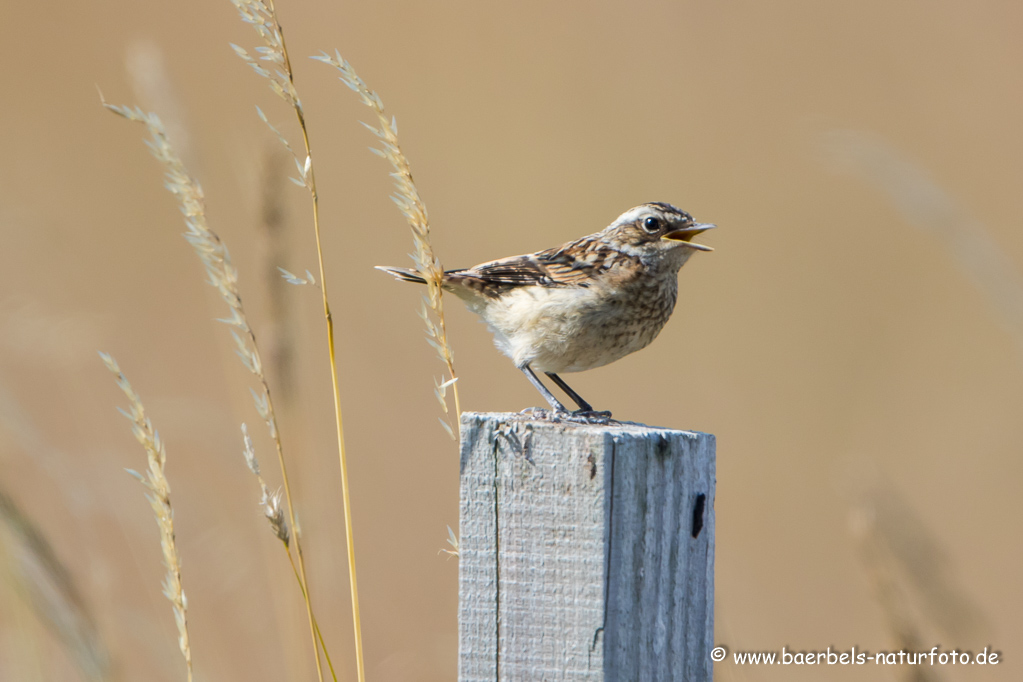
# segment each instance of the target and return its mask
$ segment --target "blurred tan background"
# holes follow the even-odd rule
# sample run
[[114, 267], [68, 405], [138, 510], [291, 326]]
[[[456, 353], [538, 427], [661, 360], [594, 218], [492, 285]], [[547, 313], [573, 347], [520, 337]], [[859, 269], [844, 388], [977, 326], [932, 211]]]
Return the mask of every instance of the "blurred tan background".
[[[367, 152], [369, 113], [325, 66], [303, 57], [337, 47], [388, 105], [431, 215], [436, 249], [447, 268], [545, 248], [595, 231], [638, 202], [667, 200], [720, 227], [681, 274], [681, 303], [654, 345], [614, 365], [568, 379], [589, 401], [621, 418], [717, 434], [717, 641], [734, 650], [892, 649], [908, 627], [930, 647], [1001, 650], [1002, 666], [928, 670], [946, 680], [1020, 680], [1023, 434], [1023, 320], [1018, 272], [1023, 268], [1023, 85], [1023, 6], [1016, 2], [531, 3], [281, 2], [280, 10], [312, 133], [339, 350], [369, 679], [423, 682], [456, 678], [457, 561], [438, 553], [457, 521], [458, 459], [430, 392], [442, 367], [422, 338], [417, 293], [370, 268], [408, 263], [409, 231], [390, 201], [385, 163]], [[122, 471], [145, 463], [116, 407], [126, 404], [94, 351], [115, 354], [166, 441], [197, 680], [312, 679], [306, 627], [286, 561], [259, 514], [256, 485], [242, 463], [239, 423], [249, 422], [267, 475], [277, 485], [276, 467], [221, 318], [225, 313], [183, 238], [181, 217], [136, 127], [101, 110], [96, 85], [112, 103], [140, 103], [164, 113], [207, 193], [210, 222], [232, 249], [247, 307], [263, 343], [294, 354], [282, 428], [294, 474], [313, 593], [341, 679], [354, 680], [342, 517], [322, 317], [316, 290], [288, 286], [281, 314], [274, 314], [272, 265], [316, 271], [307, 195], [274, 175], [276, 142], [255, 115], [256, 103], [297, 144], [292, 115], [227, 47], [256, 42], [229, 2], [67, 2], [5, 3], [0, 154], [0, 486], [54, 547], [94, 615], [116, 679], [183, 680], [170, 607], [161, 595], [158, 533], [140, 486]], [[457, 300], [449, 299], [449, 326], [466, 410], [517, 411], [542, 401]], [[72, 658], [35, 612], [11, 568], [0, 588], [0, 679], [80, 680]], [[747, 668], [724, 663], [715, 672], [723, 680], [897, 680], [910, 671], [869, 667]], [[285, 249], [274, 251], [263, 225], [267, 188], [282, 203]], [[166, 72], [148, 87], [129, 74]]]

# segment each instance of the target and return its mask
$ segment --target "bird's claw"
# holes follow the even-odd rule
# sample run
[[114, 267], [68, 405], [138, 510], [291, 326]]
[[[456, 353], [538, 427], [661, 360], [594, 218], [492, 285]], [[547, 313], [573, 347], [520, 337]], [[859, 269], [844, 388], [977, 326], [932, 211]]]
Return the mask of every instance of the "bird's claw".
[[611, 411], [606, 411], [584, 410], [580, 409], [569, 414], [565, 420], [576, 422], [591, 424], [596, 424], [605, 425], [613, 422]]
[[520, 414], [529, 415], [538, 420], [550, 421], [554, 423], [565, 422], [587, 424], [607, 425], [614, 422], [611, 411], [576, 410], [572, 412], [533, 407], [521, 411]]

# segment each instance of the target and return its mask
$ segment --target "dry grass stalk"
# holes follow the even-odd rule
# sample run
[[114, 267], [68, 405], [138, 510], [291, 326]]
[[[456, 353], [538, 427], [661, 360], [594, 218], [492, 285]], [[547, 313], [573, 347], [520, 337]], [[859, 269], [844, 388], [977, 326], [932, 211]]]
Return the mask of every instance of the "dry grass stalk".
[[31, 605], [32, 610], [57, 638], [77, 666], [84, 679], [99, 682], [110, 678], [110, 662], [109, 655], [96, 628], [95, 622], [65, 565], [60, 561], [47, 539], [32, 521], [19, 509], [11, 498], [0, 489], [0, 559], [9, 559], [12, 579]]
[[[260, 504], [273, 534], [280, 540], [287, 555], [299, 588], [303, 588], [301, 577], [290, 550], [290, 534], [281, 504], [281, 492], [271, 492], [262, 476], [251, 439], [248, 433], [247, 425], [243, 423], [241, 427], [243, 439], [243, 455], [249, 469], [255, 476], [260, 487], [262, 496]], [[323, 650], [332, 678], [336, 682], [337, 676], [317, 622], [313, 615], [313, 625], [316, 636]]]
[[989, 230], [929, 177], [925, 171], [880, 138], [854, 131], [833, 131], [823, 138], [822, 145], [831, 158], [845, 169], [863, 177], [885, 193], [908, 221], [937, 239], [947, 249], [957, 264], [987, 299], [1000, 322], [1012, 336], [1019, 351], [1023, 354], [1023, 276], [1014, 262], [992, 237]]
[[[974, 605], [953, 573], [944, 552], [930, 530], [893, 490], [880, 486], [866, 489], [858, 497], [851, 511], [850, 526], [892, 638], [894, 648], [914, 652], [929, 649], [938, 632], [960, 644], [979, 641], [986, 629], [985, 619], [979, 608]], [[929, 666], [917, 665], [905, 667], [904, 679], [908, 682], [933, 682], [942, 678]]]
[[[926, 650], [921, 624], [911, 605], [908, 595], [900, 579], [892, 556], [879, 539], [867, 516], [856, 518], [853, 525], [867, 574], [874, 592], [875, 599], [881, 608], [890, 634], [893, 649], [914, 652]], [[934, 671], [919, 665], [903, 667], [901, 677], [908, 682], [937, 682], [939, 678]]]
[[[430, 238], [430, 227], [427, 211], [413, 179], [409, 162], [401, 150], [398, 140], [396, 120], [387, 116], [381, 98], [365, 84], [346, 60], [336, 51], [334, 56], [323, 54], [313, 58], [332, 66], [340, 72], [340, 78], [347, 86], [358, 94], [362, 102], [373, 110], [377, 117], [379, 127], [363, 124], [380, 139], [381, 148], [370, 148], [374, 153], [390, 162], [393, 168], [392, 176], [396, 192], [392, 199], [405, 217], [411, 229], [414, 245], [413, 259], [416, 270], [427, 282], [427, 292], [420, 310], [420, 316], [426, 325], [427, 341], [437, 352], [446, 367], [449, 377], [435, 384], [435, 393], [445, 414], [449, 413], [445, 395], [448, 388], [452, 388], [455, 406], [454, 420], [457, 425], [461, 411], [452, 351], [447, 337], [442, 295], [443, 268], [433, 250]], [[455, 439], [454, 431], [448, 422], [442, 419], [441, 423], [450, 436]]]
[[982, 611], [968, 595], [962, 582], [956, 574], [946, 552], [933, 532], [900, 495], [890, 487], [880, 484], [861, 493], [855, 511], [855, 530], [862, 543], [874, 543], [902, 578], [902, 581], [915, 597], [924, 618], [959, 643], [981, 636], [986, 630], [986, 619]]
[[[168, 190], [178, 198], [187, 228], [185, 237], [195, 250], [206, 269], [209, 284], [216, 289], [230, 309], [230, 317], [220, 320], [234, 328], [232, 332], [236, 345], [236, 352], [244, 365], [258, 381], [261, 390], [252, 392], [257, 411], [266, 425], [275, 446], [282, 475], [290, 525], [295, 528], [294, 509], [287, 470], [273, 400], [254, 332], [248, 323], [238, 286], [238, 273], [231, 261], [227, 248], [217, 234], [210, 229], [206, 219], [204, 194], [198, 181], [190, 175], [168, 138], [159, 117], [135, 107], [110, 105], [104, 101], [104, 107], [129, 120], [145, 124], [150, 134], [150, 139], [145, 142], [165, 170], [165, 184]], [[320, 668], [318, 646], [313, 625], [314, 618], [300, 541], [296, 535], [294, 542], [297, 555], [304, 597], [318, 671]]]
[[146, 414], [142, 402], [122, 372], [113, 357], [104, 353], [99, 354], [109, 370], [117, 377], [116, 382], [130, 401], [129, 411], [121, 411], [133, 422], [132, 431], [138, 441], [146, 451], [148, 466], [145, 477], [134, 470], [127, 470], [149, 490], [147, 496], [155, 515], [160, 532], [162, 549], [167, 572], [163, 582], [163, 593], [172, 604], [179, 636], [178, 641], [181, 652], [185, 660], [189, 682], [193, 679], [191, 654], [187, 626], [187, 600], [182, 586], [180, 557], [176, 548], [173, 520], [173, 511], [170, 500], [170, 487], [165, 474], [166, 455], [163, 443]]
[[[323, 308], [326, 325], [328, 350], [334, 401], [346, 536], [358, 679], [365, 682], [361, 625], [357, 585], [354, 540], [338, 375], [333, 322], [328, 297], [323, 255], [316, 183], [312, 153], [304, 109], [295, 86], [293, 72], [282, 29], [272, 0], [232, 0], [243, 20], [253, 26], [264, 44], [256, 48], [259, 58], [254, 58], [243, 48], [232, 44], [232, 48], [258, 74], [266, 78], [272, 90], [291, 107], [295, 114], [302, 134], [305, 153], [304, 161], [297, 156], [285, 137], [271, 125], [260, 110], [259, 116], [273, 130], [284, 146], [293, 156], [299, 176], [292, 181], [308, 190], [311, 199]], [[272, 70], [264, 67], [262, 63], [270, 64]]]

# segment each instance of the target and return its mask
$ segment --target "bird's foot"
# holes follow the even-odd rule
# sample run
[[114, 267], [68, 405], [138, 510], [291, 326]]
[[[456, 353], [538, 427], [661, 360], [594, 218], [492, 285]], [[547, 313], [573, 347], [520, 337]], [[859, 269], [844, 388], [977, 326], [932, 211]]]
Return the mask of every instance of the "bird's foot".
[[572, 423], [605, 425], [614, 423], [611, 411], [578, 410], [571, 412], [564, 410], [557, 410], [535, 407], [521, 410], [520, 414], [528, 415], [536, 419], [555, 423], [566, 422]]
[[614, 422], [611, 411], [596, 411], [591, 409], [587, 410], [581, 409], [573, 412], [566, 416], [564, 420], [568, 421], [580, 423], [606, 425]]

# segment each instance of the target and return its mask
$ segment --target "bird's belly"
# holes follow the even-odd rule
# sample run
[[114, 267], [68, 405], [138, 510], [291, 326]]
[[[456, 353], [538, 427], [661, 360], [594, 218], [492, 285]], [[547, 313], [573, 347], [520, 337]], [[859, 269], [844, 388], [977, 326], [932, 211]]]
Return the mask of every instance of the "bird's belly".
[[480, 313], [495, 335], [495, 344], [519, 366], [529, 364], [537, 370], [556, 373], [583, 371], [608, 364], [645, 347], [657, 336], [669, 317], [674, 304], [674, 296], [650, 296], [651, 292], [642, 292], [646, 296], [611, 295], [596, 288], [559, 288], [523, 287], [489, 303]]

